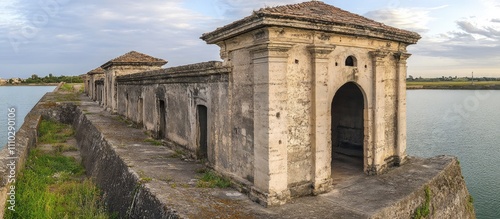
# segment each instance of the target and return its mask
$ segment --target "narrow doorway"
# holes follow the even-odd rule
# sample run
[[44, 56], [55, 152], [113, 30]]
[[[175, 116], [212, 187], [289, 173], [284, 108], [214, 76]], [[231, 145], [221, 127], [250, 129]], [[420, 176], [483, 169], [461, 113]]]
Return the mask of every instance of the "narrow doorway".
[[138, 116], [137, 114], [137, 124], [138, 122], [139, 126], [142, 126], [143, 122], [143, 98], [139, 98], [138, 100], [137, 107], [138, 111], [137, 109]]
[[159, 111], [158, 109], [159, 115], [159, 130], [158, 137], [159, 139], [163, 139], [166, 138], [166, 112], [165, 101], [163, 100], [159, 100]]
[[199, 147], [198, 156], [201, 159], [207, 159], [208, 157], [208, 128], [207, 107], [202, 105], [198, 105], [197, 107], [198, 123], [198, 143]]
[[360, 89], [355, 83], [349, 82], [344, 85], [338, 90], [333, 99], [331, 107], [331, 128], [332, 150], [332, 177], [335, 181], [336, 177], [342, 178], [343, 175], [348, 175], [362, 173], [364, 166], [364, 99], [362, 91]]

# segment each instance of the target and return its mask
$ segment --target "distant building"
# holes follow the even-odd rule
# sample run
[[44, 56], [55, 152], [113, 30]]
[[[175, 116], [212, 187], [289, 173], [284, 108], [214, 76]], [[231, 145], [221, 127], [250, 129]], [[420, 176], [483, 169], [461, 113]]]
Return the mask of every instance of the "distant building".
[[[136, 52], [131, 52], [101, 65], [104, 71], [104, 80], [88, 80], [88, 90], [94, 100], [101, 96], [105, 107], [138, 123], [161, 139], [188, 149], [198, 158], [205, 160], [210, 167], [239, 183], [252, 199], [265, 206], [280, 205], [294, 197], [323, 193], [332, 189], [332, 162], [347, 158], [355, 160], [353, 170], [362, 170], [367, 174], [382, 174], [388, 167], [401, 165], [406, 159], [406, 61], [410, 56], [405, 48], [421, 39], [417, 33], [394, 28], [318, 1], [309, 1], [304, 3], [259, 9], [247, 17], [205, 34], [201, 38], [209, 44], [219, 45], [222, 62], [208, 62], [162, 69], [166, 61]], [[101, 74], [102, 70], [94, 70], [89, 75]], [[98, 86], [105, 86], [98, 92]]]
[[4, 85], [8, 83], [8, 81], [4, 79], [0, 78], [0, 85]]
[[21, 84], [22, 83], [22, 79], [20, 78], [12, 78], [8, 81], [12, 84]]

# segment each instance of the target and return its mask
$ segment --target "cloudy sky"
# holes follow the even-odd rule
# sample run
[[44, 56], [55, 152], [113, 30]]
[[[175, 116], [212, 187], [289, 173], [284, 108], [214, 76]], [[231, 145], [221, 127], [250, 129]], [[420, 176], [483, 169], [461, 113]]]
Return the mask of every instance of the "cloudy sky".
[[[168, 60], [166, 67], [219, 59], [218, 46], [205, 44], [199, 37], [204, 33], [251, 14], [251, 12], [265, 6], [272, 6], [302, 2], [300, 0], [150, 0], [146, 1], [126, 0], [42, 0], [36, 1], [14, 0], [1, 0], [0, 8], [0, 78], [7, 78], [18, 76], [25, 78], [33, 74], [44, 76], [50, 73], [57, 75], [77, 75], [85, 73], [113, 58], [129, 51], [134, 50]], [[465, 76], [474, 71], [475, 75], [500, 77], [500, 0], [355, 0], [351, 1], [339, 0], [324, 0], [324, 2], [396, 27], [412, 30], [420, 33], [423, 37], [418, 44], [409, 47], [409, 52], [413, 54], [409, 61], [409, 74], [415, 76], [432, 77], [449, 76]]]

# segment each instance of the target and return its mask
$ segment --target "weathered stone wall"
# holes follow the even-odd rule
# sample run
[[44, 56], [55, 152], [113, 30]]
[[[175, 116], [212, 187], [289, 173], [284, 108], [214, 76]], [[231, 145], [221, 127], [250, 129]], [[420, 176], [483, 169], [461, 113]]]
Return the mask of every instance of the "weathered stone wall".
[[116, 81], [116, 77], [130, 74], [148, 71], [160, 69], [160, 66], [138, 65], [112, 65], [105, 68], [104, 85], [105, 85], [104, 90], [105, 88], [104, 105], [115, 113], [117, 109], [117, 103], [116, 101], [118, 93], [117, 92]]
[[89, 96], [92, 100], [96, 101], [101, 98], [97, 97], [99, 96], [98, 85], [96, 82], [99, 80], [104, 79], [104, 74], [93, 74], [88, 76], [89, 78], [89, 82], [88, 89], [86, 85], [87, 92]]
[[[460, 165], [456, 158], [448, 157], [437, 157], [428, 159], [437, 162], [447, 163], [443, 171], [439, 172], [434, 178], [425, 184], [418, 190], [412, 192], [412, 194], [375, 214], [371, 218], [381, 219], [388, 218], [413, 218], [419, 208], [428, 210], [429, 214], [428, 218], [452, 219], [456, 218], [467, 219], [476, 218], [472, 200], [462, 176]], [[428, 207], [424, 207], [427, 203]]]
[[[237, 174], [240, 181], [252, 184], [254, 183], [254, 121], [254, 104], [253, 100], [254, 90], [254, 76], [248, 72], [252, 71], [251, 61], [248, 58], [251, 54], [246, 50], [236, 50], [231, 53], [232, 64], [233, 68], [229, 77], [228, 94], [230, 122], [231, 125], [230, 130], [231, 137], [230, 142], [231, 147], [227, 148], [230, 155], [240, 157], [237, 159], [233, 159], [231, 171], [239, 170], [241, 174]], [[230, 55], [226, 53], [224, 56]]]
[[[362, 142], [364, 158], [364, 169], [366, 173], [373, 174], [382, 173], [386, 168], [405, 158], [405, 125], [399, 124], [398, 118], [404, 117], [406, 112], [400, 101], [407, 100], [399, 84], [406, 74], [406, 62], [399, 63], [399, 57], [404, 62], [408, 55], [401, 56], [406, 50], [406, 44], [396, 43], [386, 40], [291, 28], [268, 27], [256, 30], [217, 43], [221, 48], [221, 56], [224, 60], [224, 64], [233, 68], [229, 88], [229, 99], [239, 99], [231, 102], [234, 129], [248, 133], [248, 129], [254, 129], [253, 136], [254, 142], [245, 144], [254, 147], [254, 156], [260, 160], [254, 160], [254, 174], [259, 180], [254, 182], [257, 193], [286, 193], [276, 196], [299, 196], [324, 190], [330, 182], [332, 141], [331, 136], [331, 106], [333, 98], [339, 88], [348, 83], [355, 83], [363, 95], [362, 100], [364, 107], [362, 115], [363, 122], [361, 127], [364, 137], [356, 142]], [[245, 145], [240, 131], [237, 135], [233, 135], [233, 145]], [[354, 57], [356, 66], [346, 66], [345, 61], [348, 56]], [[240, 118], [248, 118], [251, 122], [243, 122]]]
[[116, 143], [110, 144], [95, 125], [91, 123], [81, 109], [77, 108], [73, 111], [73, 120], [72, 124], [75, 129], [76, 137], [84, 165], [88, 175], [94, 178], [95, 182], [104, 193], [104, 197], [108, 207], [108, 212], [116, 212], [120, 218], [141, 218], [145, 217], [158, 218], [176, 218], [175, 214], [165, 209], [146, 187], [142, 186], [138, 175], [130, 170], [122, 159], [116, 153]]
[[[29, 148], [36, 144], [37, 128], [41, 118], [53, 119], [68, 124], [72, 124], [76, 131], [76, 136], [86, 171], [95, 181], [104, 193], [105, 200], [110, 211], [118, 213], [120, 218], [177, 218], [180, 212], [184, 212], [182, 208], [178, 208], [174, 211], [172, 207], [161, 202], [158, 196], [161, 192], [152, 190], [146, 184], [142, 184], [139, 174], [133, 170], [130, 165], [137, 165], [136, 169], [140, 169], [142, 164], [129, 161], [125, 158], [135, 155], [126, 153], [123, 147], [129, 148], [129, 153], [134, 153], [140, 150], [141, 145], [130, 144], [129, 140], [139, 141], [122, 125], [118, 127], [110, 126], [111, 122], [118, 123], [115, 116], [101, 110], [93, 111], [92, 104], [84, 101], [79, 104], [52, 102], [60, 98], [48, 93], [27, 116], [23, 125], [17, 134], [17, 149], [20, 156], [16, 171], [20, 171], [26, 158]], [[437, 157], [428, 159], [412, 158], [410, 164], [413, 168], [392, 169], [389, 176], [383, 175], [377, 177], [378, 186], [386, 180], [392, 182], [383, 188], [378, 190], [377, 196], [387, 195], [387, 189], [400, 185], [409, 189], [404, 191], [403, 198], [392, 199], [388, 204], [361, 214], [373, 218], [411, 218], [417, 209], [429, 203], [429, 218], [475, 218], [471, 200], [461, 173], [459, 163], [455, 158], [447, 157]], [[0, 168], [3, 182], [0, 188], [0, 199], [4, 205], [7, 198], [7, 187], [5, 183], [8, 173], [8, 168], [7, 164], [10, 160], [7, 154], [7, 150], [3, 149], [0, 153]], [[288, 218], [291, 214], [281, 215], [268, 209], [264, 210], [253, 207], [247, 207], [249, 211], [271, 218]], [[321, 210], [313, 215], [321, 217], [332, 214], [328, 206], [334, 204], [322, 199]], [[378, 205], [362, 197], [358, 197], [368, 205]], [[171, 205], [180, 206], [186, 206], [169, 199]], [[141, 134], [140, 141], [144, 138], [141, 131], [134, 128], [134, 132]], [[275, 211], [285, 211], [286, 208], [279, 208]], [[430, 191], [426, 202], [426, 190]], [[360, 186], [355, 183], [352, 187]], [[103, 118], [110, 121], [102, 121]]]
[[[20, 129], [16, 131], [15, 147], [11, 150], [5, 145], [0, 152], [0, 203], [0, 218], [2, 218], [7, 207], [14, 205], [14, 207], [19, 205], [18, 201], [15, 197], [15, 188], [12, 192], [11, 187], [13, 185], [12, 176], [19, 177], [18, 173], [24, 169], [24, 165], [30, 149], [36, 145], [38, 132], [37, 133], [38, 126], [41, 120], [41, 116], [32, 111], [26, 116], [23, 124]], [[14, 192], [14, 202], [11, 203], [6, 201], [11, 198], [10, 197]], [[12, 150], [15, 154], [11, 154]]]
[[[223, 66], [221, 62], [208, 62], [130, 75], [117, 78], [118, 102], [117, 112], [135, 122], [142, 125], [145, 129], [151, 131], [156, 137], [160, 137], [161, 121], [160, 100], [165, 105], [166, 123], [164, 140], [170, 141], [191, 151], [193, 156], [200, 155], [198, 118], [197, 111], [197, 106], [202, 105], [208, 108], [208, 160], [210, 165], [219, 171], [245, 184], [253, 179], [253, 169], [252, 132], [252, 122], [248, 118], [252, 115], [250, 110], [251, 104], [245, 96], [251, 95], [251, 87], [247, 86], [230, 85], [229, 80], [234, 82], [235, 78], [243, 76], [242, 74], [229, 75], [231, 69]], [[250, 83], [244, 78], [237, 78], [238, 83]], [[229, 92], [230, 87], [238, 92]]]
[[96, 101], [101, 104], [103, 104], [104, 94], [104, 78], [98, 79], [100, 80], [95, 81], [95, 91], [96, 89], [95, 96], [95, 101]]

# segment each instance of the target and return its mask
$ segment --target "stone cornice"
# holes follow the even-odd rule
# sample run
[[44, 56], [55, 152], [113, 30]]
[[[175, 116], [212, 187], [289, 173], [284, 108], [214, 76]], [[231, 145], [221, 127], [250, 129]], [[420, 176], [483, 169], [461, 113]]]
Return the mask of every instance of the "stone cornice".
[[229, 74], [231, 71], [230, 67], [223, 66], [222, 62], [214, 61], [210, 62], [205, 62], [182, 66], [168, 68], [159, 70], [149, 71], [131, 74], [129, 75], [119, 76], [115, 79], [119, 82], [136, 82], [149, 81], [154, 84], [156, 80], [161, 80], [165, 81], [174, 78], [184, 78], [205, 76], [225, 74]]
[[332, 33], [356, 36], [360, 36], [400, 42], [408, 44], [414, 44], [421, 38], [419, 35], [405, 34], [401, 34], [381, 29], [351, 25], [347, 25], [342, 23], [328, 22], [324, 22], [305, 19], [297, 19], [275, 16], [267, 16], [265, 17], [248, 17], [221, 28], [216, 29], [215, 31], [203, 34], [201, 38], [209, 44], [213, 44], [260, 28], [269, 27], [287, 27], [310, 30], [320, 31]]
[[166, 64], [168, 62], [108, 62], [100, 66], [105, 70], [115, 66], [156, 66], [160, 67]]
[[291, 49], [293, 44], [285, 43], [276, 43], [267, 42], [260, 44], [250, 47], [249, 49], [254, 56], [254, 58], [269, 57], [286, 58], [290, 54], [286, 53]]
[[377, 50], [375, 51], [370, 51], [369, 53], [373, 60], [374, 61], [378, 62], [382, 62], [385, 57], [387, 57], [387, 54], [388, 56], [390, 52], [388, 51]]
[[407, 59], [413, 54], [401, 52], [396, 52], [398, 53], [394, 53], [393, 55], [396, 60], [401, 63], [406, 63]]
[[326, 59], [331, 52], [335, 50], [336, 46], [332, 45], [311, 45], [307, 47], [309, 51], [313, 56], [314, 58], [319, 59]]

